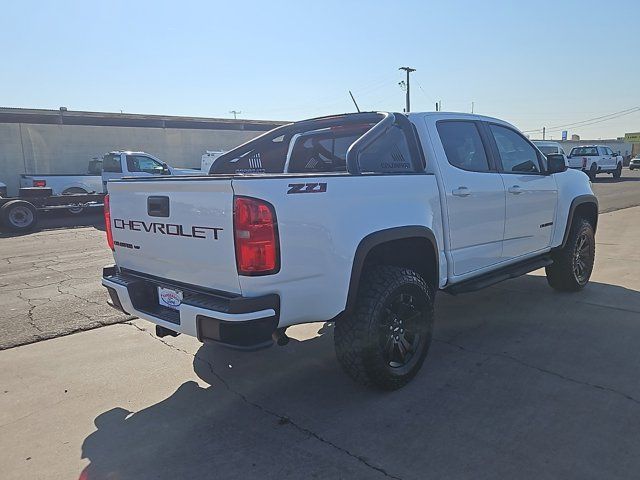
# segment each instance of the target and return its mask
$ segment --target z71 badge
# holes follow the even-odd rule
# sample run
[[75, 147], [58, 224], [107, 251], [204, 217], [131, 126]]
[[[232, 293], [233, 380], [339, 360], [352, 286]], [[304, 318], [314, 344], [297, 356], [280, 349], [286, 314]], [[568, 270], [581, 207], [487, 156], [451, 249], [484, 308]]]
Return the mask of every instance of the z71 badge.
[[323, 193], [327, 191], [327, 183], [298, 183], [294, 184], [288, 184], [289, 189], [286, 194], [318, 193]]

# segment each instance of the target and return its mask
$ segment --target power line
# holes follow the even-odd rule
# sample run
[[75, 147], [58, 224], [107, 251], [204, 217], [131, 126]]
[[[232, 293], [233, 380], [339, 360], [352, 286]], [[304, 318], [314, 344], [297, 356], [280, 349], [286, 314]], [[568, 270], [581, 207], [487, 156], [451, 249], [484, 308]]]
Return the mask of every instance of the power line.
[[[557, 132], [569, 127], [582, 127], [595, 124], [600, 123], [617, 118], [638, 112], [640, 111], [640, 107], [633, 107], [628, 109], [597, 117], [577, 122], [553, 126], [546, 129], [546, 132]], [[523, 133], [542, 133], [543, 128], [523, 131]]]

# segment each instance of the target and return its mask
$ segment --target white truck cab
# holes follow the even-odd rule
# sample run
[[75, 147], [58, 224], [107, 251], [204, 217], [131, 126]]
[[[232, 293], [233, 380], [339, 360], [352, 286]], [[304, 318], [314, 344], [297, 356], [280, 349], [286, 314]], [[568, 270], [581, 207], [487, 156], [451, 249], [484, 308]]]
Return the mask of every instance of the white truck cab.
[[113, 151], [103, 155], [102, 168], [102, 181], [104, 193], [108, 192], [107, 186], [109, 181], [126, 177], [141, 177], [160, 176], [183, 175], [195, 175], [202, 174], [202, 171], [191, 169], [179, 169], [168, 165], [149, 153], [137, 151]]

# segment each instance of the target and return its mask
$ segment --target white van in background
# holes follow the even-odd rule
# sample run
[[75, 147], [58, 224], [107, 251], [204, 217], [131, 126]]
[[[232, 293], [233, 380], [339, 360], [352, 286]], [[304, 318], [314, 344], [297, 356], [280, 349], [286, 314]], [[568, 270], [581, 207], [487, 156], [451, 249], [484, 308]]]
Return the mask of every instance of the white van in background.
[[205, 154], [202, 155], [201, 160], [201, 170], [204, 174], [208, 174], [211, 167], [217, 158], [227, 152], [221, 150], [211, 151], [207, 150]]
[[565, 165], [569, 166], [568, 159], [566, 154], [562, 147], [558, 142], [541, 140], [534, 140], [532, 143], [545, 155], [555, 154], [559, 154], [563, 155], [565, 161]]

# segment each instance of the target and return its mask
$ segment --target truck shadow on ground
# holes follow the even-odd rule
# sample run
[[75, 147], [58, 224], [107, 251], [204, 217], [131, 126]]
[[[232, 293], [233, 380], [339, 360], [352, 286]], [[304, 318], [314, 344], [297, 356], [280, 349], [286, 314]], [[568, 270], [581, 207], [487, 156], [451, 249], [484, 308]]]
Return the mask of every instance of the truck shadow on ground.
[[398, 392], [377, 392], [357, 386], [342, 373], [334, 357], [331, 324], [318, 324], [313, 338], [248, 354], [210, 345], [200, 347], [192, 364], [204, 387], [193, 381], [183, 382], [171, 396], [135, 414], [117, 406], [95, 418], [96, 431], [84, 440], [81, 456], [91, 461], [79, 477], [84, 480], [108, 479], [245, 478], [423, 478], [426, 471], [435, 478], [631, 478], [640, 466], [636, 433], [640, 427], [640, 388], [637, 381], [637, 368], [640, 363], [640, 296], [638, 291], [595, 282], [578, 294], [559, 294], [549, 289], [543, 276], [529, 275], [483, 291], [458, 297], [438, 294], [436, 337], [424, 367], [413, 382]]

